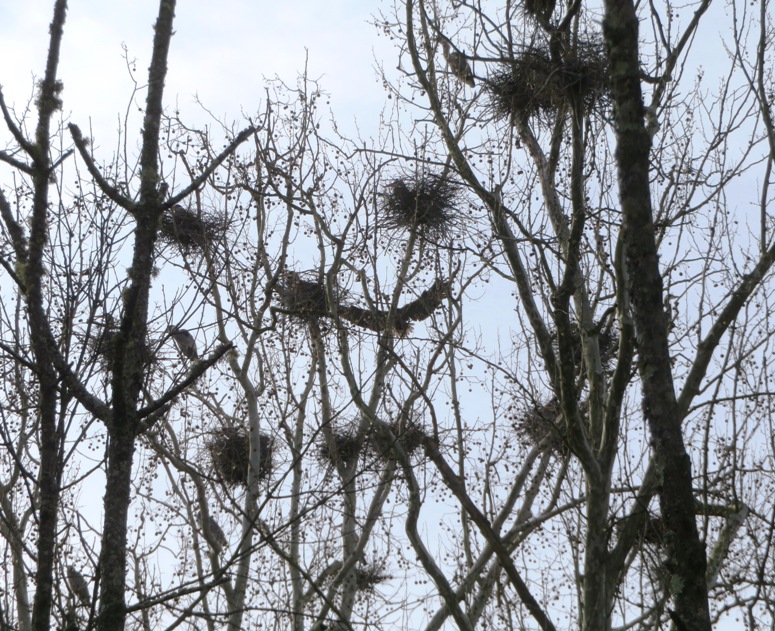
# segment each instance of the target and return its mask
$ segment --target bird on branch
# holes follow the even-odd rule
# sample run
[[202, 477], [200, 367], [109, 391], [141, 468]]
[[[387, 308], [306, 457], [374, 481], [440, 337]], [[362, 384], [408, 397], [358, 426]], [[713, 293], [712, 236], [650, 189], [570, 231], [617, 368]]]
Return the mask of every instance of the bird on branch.
[[80, 602], [85, 608], [89, 608], [91, 601], [91, 596], [87, 582], [81, 573], [73, 565], [69, 565], [67, 571], [67, 579], [70, 591]]
[[474, 76], [465, 54], [457, 50], [452, 50], [450, 43], [445, 37], [441, 41], [443, 50], [443, 54], [452, 73], [462, 82], [471, 87], [475, 86]]
[[171, 326], [168, 328], [168, 332], [178, 349], [181, 355], [190, 360], [195, 360], [199, 358], [195, 340], [192, 334], [186, 330]]
[[[196, 515], [197, 524], [203, 531], [203, 533], [217, 555], [228, 545], [228, 540], [224, 532], [215, 519], [210, 515], [207, 516], [207, 524], [208, 528], [204, 530], [201, 512], [197, 512]], [[209, 537], [207, 534], [207, 530], [209, 530]]]

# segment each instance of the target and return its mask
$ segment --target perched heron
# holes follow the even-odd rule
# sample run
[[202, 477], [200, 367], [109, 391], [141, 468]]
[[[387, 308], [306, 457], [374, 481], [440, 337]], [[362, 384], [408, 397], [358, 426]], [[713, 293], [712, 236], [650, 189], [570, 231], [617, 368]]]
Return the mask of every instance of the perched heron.
[[67, 571], [67, 579], [71, 593], [74, 594], [85, 608], [89, 608], [91, 601], [91, 596], [87, 582], [81, 573], [73, 565], [69, 565]]
[[194, 360], [198, 359], [198, 354], [195, 340], [192, 334], [187, 330], [174, 327], [169, 327], [168, 332], [178, 349], [181, 355], [190, 360]]
[[[199, 527], [202, 528], [206, 538], [214, 550], [218, 554], [228, 545], [228, 541], [223, 531], [215, 519], [210, 515], [207, 516], [207, 523], [208, 529], [206, 530], [203, 528], [202, 515], [199, 511], [196, 514], [196, 520]], [[209, 538], [207, 535], [207, 530], [209, 531]]]
[[443, 48], [443, 53], [449, 67], [453, 74], [462, 82], [471, 87], [475, 87], [475, 82], [473, 73], [468, 63], [466, 55], [456, 50], [451, 50], [450, 43], [445, 39], [441, 39], [441, 43]]

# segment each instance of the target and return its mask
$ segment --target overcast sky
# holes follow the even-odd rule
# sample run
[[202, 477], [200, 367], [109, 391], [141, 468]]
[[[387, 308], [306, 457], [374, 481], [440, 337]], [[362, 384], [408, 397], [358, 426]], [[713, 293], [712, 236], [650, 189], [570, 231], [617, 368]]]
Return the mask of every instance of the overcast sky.
[[[187, 0], [177, 5], [165, 101], [168, 109], [177, 102], [186, 121], [202, 113], [194, 101], [196, 95], [217, 116], [227, 121], [239, 118], [241, 112], [256, 113], [266, 79], [278, 76], [292, 85], [309, 55], [309, 77], [320, 79], [323, 89], [332, 95], [331, 105], [341, 123], [351, 121], [355, 115], [368, 127], [375, 122], [386, 97], [375, 71], [375, 57], [385, 62], [388, 68], [396, 66], [396, 53], [390, 42], [368, 23], [379, 7], [377, 0], [295, 0], [291, 2], [236, 0]], [[91, 117], [97, 136], [115, 132], [118, 114], [125, 112], [133, 87], [125, 63], [123, 45], [127, 47], [129, 59], [136, 59], [136, 79], [143, 85], [146, 80], [158, 0], [123, 1], [72, 0], [68, 11], [59, 73], [64, 85], [64, 111], [71, 121], [87, 129]], [[7, 100], [21, 108], [32, 94], [33, 78], [43, 75], [53, 0], [26, 0], [22, 2], [0, 2], [0, 79]], [[109, 137], [98, 144], [110, 144]]]

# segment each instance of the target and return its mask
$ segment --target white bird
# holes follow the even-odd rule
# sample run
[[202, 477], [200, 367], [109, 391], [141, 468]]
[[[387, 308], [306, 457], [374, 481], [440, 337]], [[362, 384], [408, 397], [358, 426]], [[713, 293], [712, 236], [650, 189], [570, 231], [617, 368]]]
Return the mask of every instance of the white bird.
[[82, 574], [73, 565], [69, 565], [67, 571], [67, 579], [71, 593], [74, 594], [85, 608], [89, 608], [91, 601], [91, 595], [86, 581]]
[[[208, 528], [206, 531], [203, 527], [201, 511], [196, 513], [196, 518], [198, 526], [203, 530], [203, 534], [218, 555], [228, 544], [228, 540], [225, 535], [225, 534], [215, 519], [210, 515], [207, 516], [207, 522]], [[208, 538], [207, 531], [209, 530], [209, 536]]]
[[451, 50], [450, 44], [446, 39], [442, 39], [441, 42], [443, 49], [443, 53], [449, 67], [453, 74], [461, 81], [471, 87], [475, 87], [474, 75], [468, 63], [467, 58], [463, 53], [456, 50]]
[[189, 360], [194, 360], [198, 359], [198, 354], [195, 340], [192, 334], [187, 330], [174, 327], [169, 327], [168, 332], [181, 354]]

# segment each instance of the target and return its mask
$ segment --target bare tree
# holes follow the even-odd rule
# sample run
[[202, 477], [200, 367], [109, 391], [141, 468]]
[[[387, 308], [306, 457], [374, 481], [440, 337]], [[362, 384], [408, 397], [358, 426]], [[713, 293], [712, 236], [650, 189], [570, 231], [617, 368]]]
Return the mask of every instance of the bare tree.
[[[709, 628], [735, 616], [753, 628], [775, 618], [771, 541], [774, 523], [771, 371], [773, 226], [768, 212], [775, 146], [771, 109], [771, 21], [766, 6], [734, 5], [726, 75], [711, 87], [691, 76], [709, 2], [684, 17], [680, 8], [611, 1], [600, 16], [581, 3], [525, 2], [524, 6], [406, 0], [375, 21], [398, 44], [400, 78], [384, 77], [389, 99], [376, 140], [353, 138], [329, 124], [324, 89], [303, 73], [295, 86], [272, 82], [248, 122], [193, 124], [165, 112], [163, 92], [175, 5], [160, 0], [138, 156], [97, 157], [77, 125], [58, 120], [57, 52], [64, 28], [65, 2], [56, 2], [48, 67], [35, 106], [35, 141], [28, 138], [26, 117], [0, 100], [12, 141], [2, 152], [3, 265], [0, 523], [7, 558], [0, 601], [3, 628], [177, 628], [464, 628]], [[101, 515], [85, 500], [97, 491], [104, 497]], [[757, 209], [755, 221], [742, 221], [743, 203]]]

